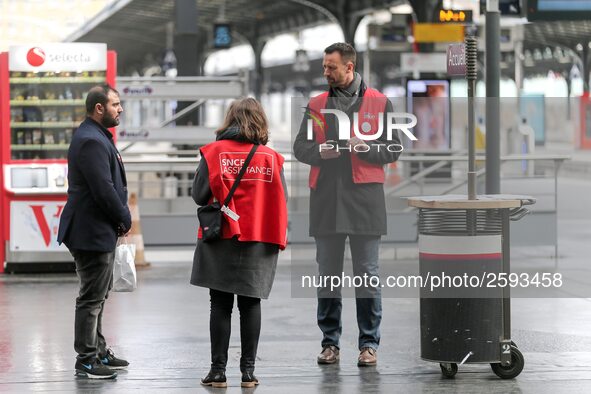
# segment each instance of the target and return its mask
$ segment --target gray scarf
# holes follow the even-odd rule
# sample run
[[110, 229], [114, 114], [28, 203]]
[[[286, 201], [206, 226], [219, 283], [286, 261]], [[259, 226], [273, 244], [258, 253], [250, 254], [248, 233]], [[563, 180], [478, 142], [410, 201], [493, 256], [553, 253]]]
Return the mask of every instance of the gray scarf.
[[341, 111], [345, 111], [355, 104], [359, 96], [359, 92], [361, 84], [362, 79], [359, 73], [355, 72], [353, 81], [348, 87], [342, 88], [337, 87], [332, 89], [335, 100], [335, 107]]

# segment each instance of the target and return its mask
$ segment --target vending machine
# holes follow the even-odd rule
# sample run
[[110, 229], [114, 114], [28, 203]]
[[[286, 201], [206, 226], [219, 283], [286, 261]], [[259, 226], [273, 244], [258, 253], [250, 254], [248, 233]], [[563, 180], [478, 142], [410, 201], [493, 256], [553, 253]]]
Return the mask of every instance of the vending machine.
[[1, 215], [0, 244], [0, 272], [43, 268], [44, 265], [60, 262], [69, 262], [73, 260], [66, 247], [57, 243], [59, 219], [67, 198], [67, 153], [72, 134], [85, 117], [85, 94], [92, 86], [106, 82], [114, 86], [116, 74], [116, 53], [107, 49], [106, 44], [92, 43], [57, 43], [50, 44], [10, 47], [8, 52], [0, 53], [0, 160], [2, 164], [0, 203]]

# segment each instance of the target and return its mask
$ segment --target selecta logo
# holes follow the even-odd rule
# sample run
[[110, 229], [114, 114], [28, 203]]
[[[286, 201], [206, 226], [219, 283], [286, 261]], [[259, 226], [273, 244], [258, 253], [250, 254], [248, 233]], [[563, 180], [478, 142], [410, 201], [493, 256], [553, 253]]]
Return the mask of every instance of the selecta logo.
[[82, 65], [90, 62], [93, 60], [91, 56], [83, 51], [63, 51], [50, 48], [46, 51], [39, 47], [33, 47], [27, 51], [26, 59], [29, 64], [34, 67], [40, 67], [47, 61], [49, 65], [54, 63], [58, 66], [67, 63], [72, 63]]
[[103, 71], [107, 69], [107, 49], [106, 44], [88, 43], [35, 43], [27, 45], [11, 45], [9, 51], [9, 70], [14, 71], [40, 72], [47, 71], [73, 72], [96, 71]]
[[30, 65], [34, 67], [38, 67], [40, 66], [45, 62], [46, 56], [45, 52], [40, 48], [39, 47], [35, 47], [30, 49], [27, 53], [26, 57], [27, 61]]

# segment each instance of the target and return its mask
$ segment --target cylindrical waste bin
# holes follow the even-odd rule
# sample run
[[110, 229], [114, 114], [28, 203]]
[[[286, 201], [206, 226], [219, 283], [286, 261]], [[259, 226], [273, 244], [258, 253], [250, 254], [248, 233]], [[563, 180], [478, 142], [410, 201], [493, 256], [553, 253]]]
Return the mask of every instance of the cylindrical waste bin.
[[511, 340], [510, 329], [510, 295], [508, 286], [500, 287], [498, 279], [510, 273], [510, 259], [509, 222], [520, 218], [528, 212], [524, 205], [534, 204], [535, 200], [529, 197], [504, 195], [480, 196], [475, 200], [469, 200], [465, 196], [409, 197], [409, 205], [419, 209], [419, 270], [425, 284], [420, 290], [421, 359], [439, 362], [444, 376], [454, 377], [459, 363], [490, 363], [494, 372], [501, 378], [514, 378], [522, 371], [524, 363], [523, 356]]

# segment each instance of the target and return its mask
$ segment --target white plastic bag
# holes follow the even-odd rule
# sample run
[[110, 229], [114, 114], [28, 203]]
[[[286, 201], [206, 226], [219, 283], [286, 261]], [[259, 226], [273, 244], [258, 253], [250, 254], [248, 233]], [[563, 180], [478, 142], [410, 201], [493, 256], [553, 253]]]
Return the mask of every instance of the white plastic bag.
[[115, 256], [113, 272], [113, 284], [112, 291], [119, 292], [131, 292], [137, 288], [137, 275], [134, 261], [135, 259], [135, 253], [136, 249], [135, 244], [128, 244], [124, 236], [122, 237], [123, 241], [122, 243], [120, 238], [115, 251]]

